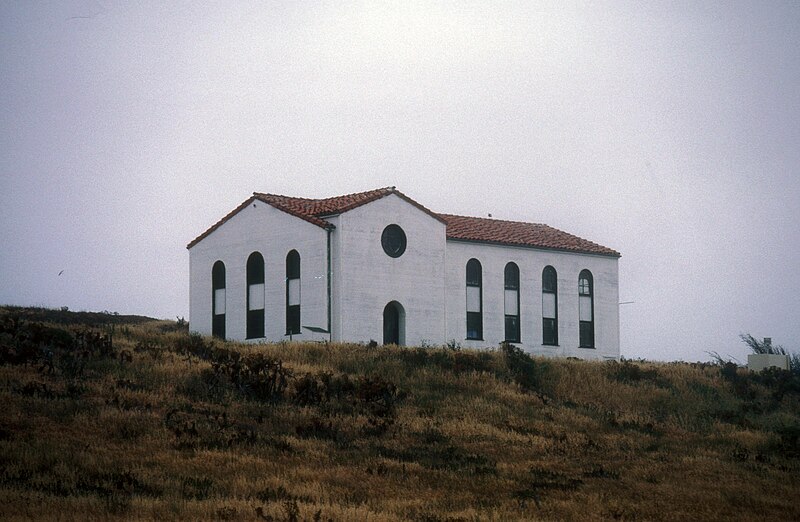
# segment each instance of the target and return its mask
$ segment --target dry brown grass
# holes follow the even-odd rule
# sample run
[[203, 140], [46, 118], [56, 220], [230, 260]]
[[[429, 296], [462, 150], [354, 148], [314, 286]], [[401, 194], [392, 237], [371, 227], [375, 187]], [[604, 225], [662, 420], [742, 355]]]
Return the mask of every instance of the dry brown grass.
[[[332, 520], [709, 520], [800, 520], [797, 492], [800, 480], [800, 391], [796, 382], [721, 371], [720, 366], [634, 362], [604, 363], [528, 358], [512, 352], [310, 344], [241, 345], [190, 337], [169, 321], [115, 324], [112, 353], [92, 352], [76, 363], [65, 350], [54, 350], [51, 370], [38, 360], [0, 364], [0, 515], [1, 519]], [[284, 391], [270, 395], [256, 391], [252, 375], [221, 372], [219, 360], [207, 355], [212, 344], [221, 353], [263, 357], [280, 360], [289, 377]], [[17, 348], [20, 338], [9, 333], [14, 309], [0, 309], [0, 346]], [[44, 314], [27, 313], [27, 321], [57, 320], [48, 326], [73, 333], [86, 327]], [[91, 331], [108, 332], [110, 328], [97, 321]]]

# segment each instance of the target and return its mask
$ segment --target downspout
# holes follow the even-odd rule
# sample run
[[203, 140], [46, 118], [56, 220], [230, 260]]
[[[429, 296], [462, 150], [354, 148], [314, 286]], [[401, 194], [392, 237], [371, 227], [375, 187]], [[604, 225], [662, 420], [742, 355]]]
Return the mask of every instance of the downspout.
[[332, 295], [332, 274], [331, 251], [331, 236], [332, 228], [326, 228], [327, 234], [327, 328], [329, 335], [329, 342], [332, 342], [332, 315], [331, 311]]

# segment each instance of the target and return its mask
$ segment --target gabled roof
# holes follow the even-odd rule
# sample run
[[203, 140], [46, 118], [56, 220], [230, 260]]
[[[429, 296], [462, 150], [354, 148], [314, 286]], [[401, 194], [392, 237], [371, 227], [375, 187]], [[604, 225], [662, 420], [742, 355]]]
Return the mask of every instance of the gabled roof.
[[[386, 187], [369, 191], [321, 199], [315, 199], [301, 198], [270, 194], [254, 193], [256, 198], [298, 217], [305, 218], [309, 217], [318, 218], [340, 214], [392, 194], [396, 195], [439, 221], [443, 221], [440, 217], [393, 187]], [[326, 222], [326, 227], [331, 225]]]
[[256, 192], [247, 200], [187, 245], [190, 249], [251, 203], [259, 201], [325, 229], [333, 229], [333, 225], [323, 218], [343, 213], [392, 194], [396, 195], [446, 225], [446, 238], [452, 240], [529, 247], [619, 257], [619, 253], [609, 248], [542, 224], [528, 223], [434, 213], [412, 199], [403, 194], [394, 187], [386, 187], [369, 191], [321, 199], [302, 198]]
[[332, 224], [321, 218], [342, 213], [387, 196], [393, 194], [399, 197], [439, 221], [445, 223], [441, 217], [399, 191], [394, 187], [386, 187], [373, 190], [328, 198], [320, 199], [313, 199], [254, 192], [252, 196], [216, 223], [187, 245], [187, 249], [190, 249], [251, 203], [255, 201], [260, 201], [270, 205], [275, 208], [328, 230], [334, 228]]
[[447, 224], [446, 234], [448, 239], [453, 240], [515, 246], [522, 246], [556, 250], [619, 257], [619, 253], [614, 250], [543, 224], [508, 221], [503, 220], [440, 214]]

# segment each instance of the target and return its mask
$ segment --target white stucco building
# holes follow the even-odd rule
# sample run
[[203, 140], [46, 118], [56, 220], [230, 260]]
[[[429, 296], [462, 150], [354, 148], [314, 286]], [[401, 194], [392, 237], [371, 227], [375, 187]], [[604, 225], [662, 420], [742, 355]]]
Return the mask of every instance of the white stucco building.
[[618, 252], [545, 225], [434, 213], [392, 187], [360, 193], [322, 199], [309, 199], [256, 193], [190, 243], [190, 330], [229, 339], [254, 341], [315, 340], [392, 343], [409, 345], [457, 343], [465, 347], [492, 347], [507, 339], [531, 353], [598, 359], [619, 357]]

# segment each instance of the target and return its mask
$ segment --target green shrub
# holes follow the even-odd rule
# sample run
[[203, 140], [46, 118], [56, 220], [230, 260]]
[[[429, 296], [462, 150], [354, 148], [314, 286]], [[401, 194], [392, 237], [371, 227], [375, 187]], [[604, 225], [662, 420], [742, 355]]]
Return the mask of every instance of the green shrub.
[[539, 385], [538, 370], [537, 365], [531, 357], [520, 348], [510, 343], [505, 342], [500, 345], [506, 367], [510, 373], [512, 378], [520, 387], [526, 391], [534, 391], [538, 389]]

